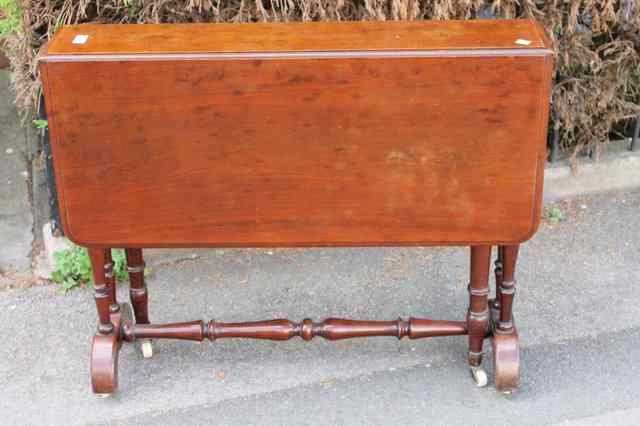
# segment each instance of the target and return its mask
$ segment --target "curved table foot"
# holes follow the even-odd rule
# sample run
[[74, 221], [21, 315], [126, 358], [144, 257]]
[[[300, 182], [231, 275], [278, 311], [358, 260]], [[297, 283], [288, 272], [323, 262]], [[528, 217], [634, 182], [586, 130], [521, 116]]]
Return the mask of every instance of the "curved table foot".
[[510, 333], [502, 333], [498, 330], [494, 331], [492, 342], [493, 354], [494, 376], [494, 382], [497, 390], [506, 393], [510, 393], [518, 389], [520, 382], [520, 364], [518, 335], [515, 326]]
[[124, 321], [130, 321], [132, 317], [132, 311], [129, 303], [121, 303], [118, 310], [110, 314], [110, 319], [114, 327], [114, 331], [109, 334], [104, 334], [98, 333], [94, 336], [91, 353], [91, 377], [93, 392], [99, 397], [108, 397], [117, 389], [118, 365], [118, 355], [123, 339], [121, 333], [121, 326]]
[[498, 329], [499, 317], [500, 313], [499, 308], [499, 304], [494, 303], [494, 299], [489, 300], [490, 318], [491, 338], [493, 353], [494, 379], [495, 386], [498, 391], [509, 394], [518, 389], [520, 385], [520, 368], [519, 345], [519, 339], [513, 316], [512, 321], [513, 327], [509, 332], [505, 332]]
[[113, 393], [117, 386], [118, 348], [118, 342], [114, 334], [105, 335], [99, 334], [95, 334], [93, 341], [91, 356], [91, 377], [93, 392], [102, 397], [107, 396]]

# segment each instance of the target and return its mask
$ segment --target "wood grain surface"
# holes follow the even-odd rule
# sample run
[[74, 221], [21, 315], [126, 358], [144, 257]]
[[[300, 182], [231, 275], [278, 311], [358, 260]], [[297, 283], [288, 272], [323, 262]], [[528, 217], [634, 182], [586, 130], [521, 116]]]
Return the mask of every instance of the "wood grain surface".
[[[542, 27], [531, 20], [477, 20], [469, 21], [356, 22], [272, 23], [238, 24], [169, 24], [147, 25], [111, 25], [87, 24], [62, 27], [48, 47], [48, 55], [93, 54], [188, 53], [256, 52], [349, 51], [374, 51], [468, 49], [518, 49], [525, 50], [547, 48]], [[76, 35], [85, 35], [89, 37], [84, 44], [72, 44]]]
[[[468, 244], [519, 243], [533, 236], [539, 220], [552, 59], [549, 53], [521, 54], [511, 51], [492, 51], [479, 56], [463, 53], [416, 57], [328, 57], [245, 59], [187, 58], [169, 55], [160, 59], [92, 60], [71, 54], [63, 61], [42, 59], [42, 68], [64, 231], [72, 240], [83, 245], [117, 247], [242, 246], [324, 246]], [[314, 47], [374, 50], [401, 46], [381, 44], [385, 37], [361, 37], [363, 23], [337, 34], [322, 26], [293, 25], [277, 35], [288, 34], [287, 50], [305, 43], [294, 29], [306, 29], [301, 34], [313, 33]], [[495, 35], [509, 26], [496, 21], [479, 24], [448, 24], [457, 31], [452, 48], [496, 48], [504, 37]], [[195, 51], [225, 50], [225, 39], [208, 41], [203, 34], [188, 45], [186, 26], [162, 26], [157, 33], [173, 33], [163, 48], [155, 46], [144, 52]], [[278, 37], [259, 42], [261, 25], [226, 26], [226, 33], [246, 33], [230, 49], [269, 49]], [[100, 52], [136, 52], [142, 44], [125, 47], [121, 41], [138, 30], [127, 26], [123, 36], [100, 48]], [[443, 47], [441, 37], [414, 39], [415, 48]], [[519, 20], [522, 37], [536, 39], [537, 26]], [[65, 30], [53, 42], [49, 52], [64, 53]], [[416, 31], [413, 23], [390, 26], [407, 32]], [[441, 24], [428, 23], [431, 35]], [[153, 26], [145, 26], [144, 34], [153, 34]], [[385, 24], [373, 24], [373, 32]]]

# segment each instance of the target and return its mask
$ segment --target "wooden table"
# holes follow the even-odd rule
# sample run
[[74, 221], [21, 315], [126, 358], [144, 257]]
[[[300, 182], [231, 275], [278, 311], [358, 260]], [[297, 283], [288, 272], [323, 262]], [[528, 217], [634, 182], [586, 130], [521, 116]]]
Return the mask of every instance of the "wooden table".
[[[108, 395], [116, 389], [118, 352], [122, 343], [143, 340], [143, 354], [151, 355], [151, 339], [211, 340], [234, 337], [285, 340], [298, 336], [308, 341], [317, 335], [330, 340], [369, 336], [424, 337], [468, 334], [470, 367], [477, 385], [486, 385], [487, 377], [481, 367], [484, 338], [492, 338], [496, 389], [512, 392], [519, 384], [518, 338], [512, 314], [518, 246], [534, 234], [539, 224], [553, 56], [541, 26], [526, 20], [459, 22], [394, 22], [179, 25], [87, 25], [62, 27], [40, 59], [64, 232], [72, 241], [89, 249], [94, 274], [99, 326], [93, 342], [91, 365], [93, 391]], [[241, 323], [195, 321], [175, 324], [151, 324], [148, 315], [142, 248], [207, 247], [430, 246], [434, 245], [471, 246], [469, 305], [465, 319], [448, 321], [414, 318], [383, 321], [328, 319], [321, 322], [280, 319]], [[130, 279], [130, 305], [117, 302], [110, 248], [125, 247]], [[489, 280], [492, 246], [497, 246], [495, 299], [489, 299]]]

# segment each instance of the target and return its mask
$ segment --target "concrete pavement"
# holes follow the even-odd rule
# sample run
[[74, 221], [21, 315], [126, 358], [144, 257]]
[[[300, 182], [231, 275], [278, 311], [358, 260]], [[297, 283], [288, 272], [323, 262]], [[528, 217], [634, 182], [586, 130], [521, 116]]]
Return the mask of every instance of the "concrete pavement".
[[634, 370], [629, 367], [640, 359], [640, 330], [600, 336], [597, 341], [591, 338], [575, 339], [557, 344], [525, 346], [522, 355], [526, 362], [523, 377], [524, 385], [519, 393], [505, 398], [489, 390], [471, 388], [467, 375], [456, 366], [463, 361], [423, 364], [395, 369], [370, 372], [353, 377], [261, 394], [235, 398], [216, 403], [164, 411], [155, 415], [140, 415], [111, 422], [116, 425], [200, 425], [204, 424], [231, 425], [242, 423], [248, 425], [283, 424], [306, 425], [322, 424], [333, 425], [477, 425], [544, 425], [563, 419], [560, 424], [575, 425], [579, 424], [610, 425], [610, 420], [618, 418], [621, 425], [630, 425], [640, 420], [639, 409], [623, 410], [639, 403], [640, 374], [629, 375], [627, 380], [618, 380]]
[[26, 136], [26, 131], [20, 124], [9, 87], [9, 78], [8, 71], [0, 69], [0, 287], [31, 279], [31, 256], [33, 237], [33, 222], [29, 198], [29, 171], [27, 145], [25, 144]]
[[[493, 388], [474, 389], [465, 364], [466, 337], [451, 337], [399, 342], [391, 338], [328, 342], [318, 339], [308, 343], [296, 339], [283, 343], [259, 341], [225, 340], [210, 344], [157, 341], [153, 360], [144, 360], [131, 344], [121, 350], [119, 392], [108, 400], [95, 399], [90, 392], [88, 352], [96, 317], [90, 291], [78, 290], [67, 296], [58, 296], [53, 285], [0, 292], [0, 311], [4, 340], [0, 353], [0, 412], [6, 424], [327, 424], [589, 424], [594, 421], [640, 423], [640, 295], [636, 289], [640, 280], [640, 219], [640, 191], [593, 196], [557, 204], [567, 218], [562, 223], [543, 223], [538, 234], [521, 249], [515, 312], [522, 340], [523, 388], [510, 398], [497, 393]], [[277, 317], [322, 319], [328, 316], [393, 319], [399, 315], [462, 319], [466, 308], [467, 248], [372, 248], [358, 249], [198, 250], [198, 258], [155, 267], [149, 279], [152, 319], [159, 322], [214, 318], [223, 321], [256, 320]], [[121, 298], [125, 298], [126, 288], [119, 288]]]

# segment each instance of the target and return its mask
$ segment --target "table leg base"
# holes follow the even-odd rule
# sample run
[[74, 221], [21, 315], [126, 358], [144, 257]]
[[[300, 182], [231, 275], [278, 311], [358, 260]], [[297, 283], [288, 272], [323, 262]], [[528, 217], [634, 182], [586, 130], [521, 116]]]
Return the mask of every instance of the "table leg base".
[[91, 376], [93, 392], [101, 396], [105, 396], [114, 392], [117, 386], [118, 362], [118, 349], [119, 343], [113, 334], [103, 335], [98, 333], [94, 336], [91, 354]]
[[[220, 338], [252, 338], [276, 340], [287, 340], [296, 336], [309, 340], [316, 336], [331, 340], [359, 337], [386, 336], [417, 338], [468, 334], [466, 321], [446, 321], [412, 318], [408, 320], [382, 321], [362, 321], [331, 318], [319, 323], [306, 319], [298, 324], [284, 319], [242, 323], [226, 323], [195, 321], [184, 323], [162, 324], [135, 324], [132, 320], [131, 307], [126, 303], [122, 303], [119, 310], [111, 314], [111, 321], [114, 326], [114, 332], [107, 334], [98, 333], [94, 336], [91, 358], [91, 374], [93, 390], [99, 396], [107, 396], [117, 389], [118, 352], [124, 341], [140, 341], [144, 358], [149, 358], [152, 354], [151, 339], [164, 338], [201, 341], [205, 339], [216, 340]], [[516, 390], [519, 385], [519, 360], [518, 337], [515, 327], [508, 333], [498, 329], [498, 311], [492, 308], [494, 300], [489, 300], [490, 318], [489, 336], [492, 340], [494, 369], [494, 382], [497, 390], [506, 393]], [[477, 386], [484, 387], [488, 382], [487, 374], [481, 366], [471, 366], [471, 374]]]
[[107, 334], [101, 334], [99, 331], [94, 337], [91, 352], [91, 377], [93, 392], [99, 397], [106, 397], [112, 394], [117, 388], [118, 364], [118, 354], [123, 342], [122, 329], [122, 324], [131, 321], [132, 315], [131, 306], [127, 303], [121, 303], [118, 310], [111, 313], [110, 318], [111, 322], [114, 326], [114, 332]]
[[519, 351], [518, 335], [514, 327], [513, 331], [508, 334], [495, 334], [492, 340], [494, 371], [494, 382], [497, 390], [506, 393], [510, 393], [518, 389], [520, 384]]
[[[494, 375], [494, 383], [497, 390], [504, 393], [509, 394], [518, 389], [520, 385], [520, 368], [519, 345], [519, 339], [514, 320], [511, 330], [506, 332], [498, 329], [499, 313], [494, 309], [492, 309], [491, 322]], [[490, 308], [493, 302], [489, 301]]]

